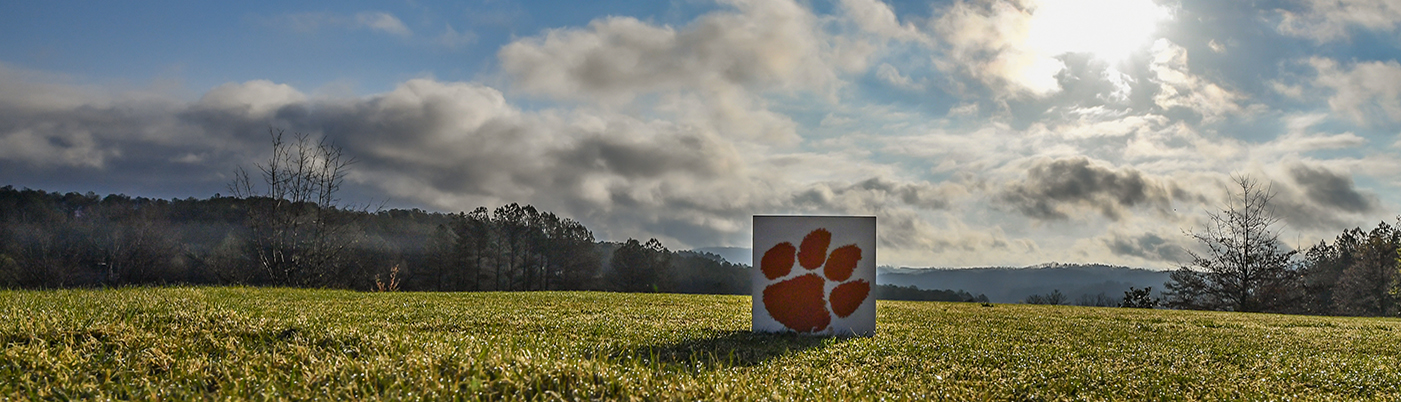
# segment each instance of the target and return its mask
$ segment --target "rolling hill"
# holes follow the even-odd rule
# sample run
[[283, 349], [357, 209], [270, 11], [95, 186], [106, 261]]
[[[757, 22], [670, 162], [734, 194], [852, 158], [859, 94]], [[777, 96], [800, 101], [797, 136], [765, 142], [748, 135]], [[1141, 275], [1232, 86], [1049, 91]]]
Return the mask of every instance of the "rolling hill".
[[973, 294], [985, 294], [995, 303], [1016, 303], [1033, 294], [1047, 294], [1058, 289], [1072, 301], [1083, 295], [1092, 296], [1103, 293], [1112, 298], [1121, 298], [1130, 287], [1152, 287], [1154, 293], [1159, 294], [1164, 288], [1163, 284], [1168, 280], [1169, 272], [1096, 264], [1051, 264], [1020, 268], [963, 268], [951, 269], [929, 268], [895, 268], [883, 267], [878, 269], [878, 283], [905, 286], [913, 286], [924, 289], [952, 289], [963, 290]]

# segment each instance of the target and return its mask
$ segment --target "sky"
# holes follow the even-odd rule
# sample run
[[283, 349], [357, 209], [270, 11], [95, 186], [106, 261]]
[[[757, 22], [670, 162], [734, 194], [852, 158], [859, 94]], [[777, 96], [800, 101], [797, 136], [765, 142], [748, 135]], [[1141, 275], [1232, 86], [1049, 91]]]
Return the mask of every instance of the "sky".
[[1204, 0], [963, 0], [930, 2], [882, 0], [465, 1], [207, 2], [165, 1], [94, 2], [21, 0], [0, 3], [0, 186], [166, 198], [225, 196], [235, 168], [252, 168], [270, 155], [269, 128], [327, 138], [355, 159], [341, 197], [349, 202], [450, 212], [521, 202], [581, 221], [603, 241], [656, 238], [672, 249], [750, 245], [753, 214], [875, 215], [878, 220], [878, 264], [917, 267], [1021, 266], [1049, 262], [1102, 263], [1167, 270], [1189, 262], [1190, 238], [1228, 199], [1233, 177], [1249, 177], [1269, 187], [1283, 243], [1306, 247], [1348, 228], [1398, 221], [1401, 197], [1401, 3], [1389, 0], [1208, 1]]

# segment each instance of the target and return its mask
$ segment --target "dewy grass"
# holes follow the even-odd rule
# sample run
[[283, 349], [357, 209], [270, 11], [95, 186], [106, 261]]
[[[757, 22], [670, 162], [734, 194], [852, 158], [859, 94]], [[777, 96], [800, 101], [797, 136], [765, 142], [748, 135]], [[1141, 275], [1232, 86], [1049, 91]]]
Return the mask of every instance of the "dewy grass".
[[879, 302], [877, 335], [867, 338], [823, 338], [749, 333], [749, 297], [568, 292], [508, 293], [360, 293], [343, 291], [240, 288], [135, 288], [126, 290], [0, 291], [0, 399], [514, 399], [537, 400], [577, 399], [714, 400], [797, 399], [840, 400], [863, 399], [1121, 399], [1401, 399], [1401, 320], [1380, 318], [1347, 318], [1002, 304], [989, 308], [975, 303]]

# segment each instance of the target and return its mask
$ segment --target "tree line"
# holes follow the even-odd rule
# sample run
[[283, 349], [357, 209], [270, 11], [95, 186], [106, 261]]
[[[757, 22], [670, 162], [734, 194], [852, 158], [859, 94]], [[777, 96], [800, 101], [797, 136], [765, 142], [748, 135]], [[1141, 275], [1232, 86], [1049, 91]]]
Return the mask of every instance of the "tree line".
[[656, 241], [599, 242], [581, 223], [527, 205], [509, 204], [490, 210], [483, 208], [455, 214], [397, 209], [370, 211], [324, 207], [313, 202], [295, 203], [264, 197], [215, 197], [164, 200], [125, 196], [51, 192], [0, 186], [0, 288], [52, 288], [180, 284], [204, 284], [373, 289], [376, 277], [386, 282], [392, 274], [400, 290], [450, 291], [599, 290], [748, 294], [748, 266], [729, 263], [714, 254], [669, 250]]
[[[1073, 305], [1091, 307], [1155, 308], [1161, 305], [1160, 301], [1152, 297], [1152, 287], [1138, 288], [1130, 286], [1129, 290], [1125, 291], [1123, 296], [1118, 298], [1110, 296], [1105, 291], [1092, 295], [1087, 293], [1081, 295], [1073, 301]], [[1022, 303], [1044, 305], [1061, 305], [1072, 304], [1071, 298], [1055, 288], [1052, 292], [1045, 294], [1033, 294], [1024, 299]]]
[[[450, 291], [604, 290], [608, 291], [731, 294], [750, 294], [750, 266], [731, 263], [712, 253], [669, 250], [655, 239], [601, 242], [581, 223], [528, 205], [509, 204], [490, 210], [484, 207], [454, 214], [398, 209], [363, 211], [321, 207], [312, 202], [283, 204], [267, 197], [215, 197], [162, 200], [128, 196], [49, 192], [0, 186], [0, 287], [33, 289], [154, 285], [234, 285], [339, 288], [361, 290]], [[880, 285], [875, 292], [880, 300], [987, 301], [987, 297], [966, 292]], [[308, 229], [319, 223], [336, 228]]]
[[1248, 177], [1235, 177], [1232, 195], [1220, 212], [1209, 214], [1209, 225], [1188, 234], [1201, 245], [1200, 251], [1191, 252], [1192, 262], [1172, 272], [1162, 303], [1169, 308], [1302, 314], [1370, 316], [1397, 316], [1401, 292], [1401, 216], [1396, 226], [1381, 222], [1369, 232], [1356, 228], [1342, 232], [1331, 243], [1325, 240], [1303, 251], [1290, 249], [1279, 241], [1280, 221], [1270, 203], [1275, 194], [1270, 187]]

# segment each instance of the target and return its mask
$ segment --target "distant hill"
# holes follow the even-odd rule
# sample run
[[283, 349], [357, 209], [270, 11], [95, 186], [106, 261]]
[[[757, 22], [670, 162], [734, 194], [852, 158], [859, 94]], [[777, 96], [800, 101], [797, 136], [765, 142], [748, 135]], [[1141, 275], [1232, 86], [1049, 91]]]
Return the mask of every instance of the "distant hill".
[[[1070, 264], [1049, 263], [1025, 267], [934, 268], [880, 267], [877, 272], [878, 285], [912, 286], [922, 290], [943, 290], [962, 291], [975, 295], [986, 295], [993, 303], [1020, 303], [1028, 296], [1060, 290], [1072, 303], [1083, 295], [1094, 296], [1101, 293], [1118, 300], [1131, 287], [1143, 288], [1151, 287], [1156, 298], [1164, 289], [1164, 283], [1168, 280], [1169, 272], [1100, 264]], [[705, 247], [693, 251], [718, 256], [733, 264], [750, 265], [753, 260], [753, 249], [742, 247]]]
[[694, 249], [694, 251], [704, 253], [712, 253], [720, 256], [730, 263], [744, 265], [752, 265], [753, 261], [753, 252], [751, 248], [743, 247], [707, 247]]
[[1072, 302], [1084, 295], [1094, 296], [1102, 292], [1115, 299], [1121, 298], [1128, 287], [1151, 287], [1156, 297], [1164, 288], [1164, 284], [1169, 278], [1169, 271], [1162, 271], [1097, 264], [1061, 264], [1052, 263], [1020, 268], [995, 267], [981, 268], [902, 268], [880, 267], [877, 272], [877, 283], [901, 286], [914, 286], [921, 289], [958, 289], [973, 294], [984, 294], [994, 303], [1017, 303], [1034, 294], [1046, 294], [1058, 289]]

